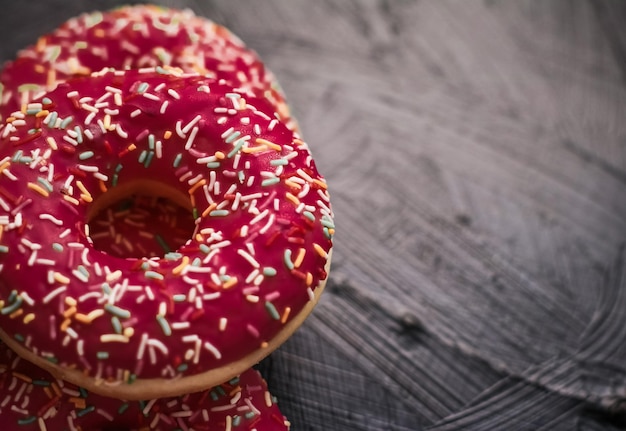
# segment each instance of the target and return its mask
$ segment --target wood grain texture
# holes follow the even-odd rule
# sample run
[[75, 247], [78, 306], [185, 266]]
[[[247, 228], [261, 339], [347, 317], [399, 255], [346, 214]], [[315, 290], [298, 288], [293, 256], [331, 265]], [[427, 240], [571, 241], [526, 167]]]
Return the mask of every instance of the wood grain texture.
[[[622, 249], [626, 236], [626, 63], [626, 3], [619, 1], [521, 1], [305, 0], [251, 2], [242, 0], [169, 0], [160, 4], [190, 8], [231, 28], [263, 57], [282, 82], [320, 167], [330, 183], [338, 229], [331, 281], [318, 307], [300, 331], [259, 367], [297, 430], [626, 430], [626, 257]], [[11, 1], [0, 18], [0, 60], [10, 59], [19, 48], [78, 12], [122, 4], [114, 1], [55, 1], [36, 5]]]

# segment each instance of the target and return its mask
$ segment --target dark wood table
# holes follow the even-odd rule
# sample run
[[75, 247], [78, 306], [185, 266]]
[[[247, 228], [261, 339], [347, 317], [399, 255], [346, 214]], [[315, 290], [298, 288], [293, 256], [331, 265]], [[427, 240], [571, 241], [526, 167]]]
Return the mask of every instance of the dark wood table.
[[[296, 335], [259, 366], [296, 430], [626, 430], [626, 259], [623, 248], [626, 237], [626, 3], [622, 1], [543, 1], [279, 0], [249, 1], [238, 0], [170, 1], [159, 3], [179, 7], [186, 6], [229, 27], [261, 55], [282, 82], [320, 167], [330, 183], [338, 231], [330, 284], [315, 312]], [[3, 2], [0, 20], [0, 61], [12, 58], [17, 50], [77, 13], [122, 4], [117, 1], [48, 0], [39, 2]]]

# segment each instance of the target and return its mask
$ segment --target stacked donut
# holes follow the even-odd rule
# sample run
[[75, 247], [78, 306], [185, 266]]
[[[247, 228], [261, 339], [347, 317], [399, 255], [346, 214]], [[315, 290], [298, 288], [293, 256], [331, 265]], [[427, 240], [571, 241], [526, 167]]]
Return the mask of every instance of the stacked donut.
[[290, 427], [274, 404], [261, 377], [249, 368], [275, 349], [295, 331], [315, 305], [323, 289], [329, 268], [334, 226], [325, 179], [321, 177], [276, 82], [260, 60], [227, 30], [190, 12], [137, 5], [73, 18], [23, 51], [0, 72], [0, 339], [0, 421], [13, 429], [111, 429], [278, 430]]

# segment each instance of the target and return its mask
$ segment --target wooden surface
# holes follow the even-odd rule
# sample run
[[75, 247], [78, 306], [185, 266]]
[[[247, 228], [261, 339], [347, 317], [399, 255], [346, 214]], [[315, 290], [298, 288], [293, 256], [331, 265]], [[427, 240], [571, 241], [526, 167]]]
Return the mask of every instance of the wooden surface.
[[[263, 57], [282, 82], [320, 167], [330, 183], [338, 231], [329, 287], [316, 311], [299, 332], [259, 367], [296, 430], [626, 430], [626, 257], [622, 249], [626, 235], [626, 3], [619, 1], [555, 1], [267, 0], [161, 1], [167, 6], [187, 6], [231, 28]], [[122, 2], [49, 0], [42, 2], [9, 2], [0, 19], [0, 60], [10, 59], [18, 49], [78, 12], [112, 6]]]

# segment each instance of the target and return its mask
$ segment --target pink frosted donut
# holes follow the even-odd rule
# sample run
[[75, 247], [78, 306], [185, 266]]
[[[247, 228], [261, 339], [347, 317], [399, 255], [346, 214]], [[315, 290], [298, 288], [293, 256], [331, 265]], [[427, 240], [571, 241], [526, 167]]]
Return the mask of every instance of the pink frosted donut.
[[[206, 389], [238, 375], [275, 349], [297, 328], [312, 309], [325, 285], [334, 230], [326, 184], [317, 171], [306, 144], [282, 123], [271, 116], [275, 108], [268, 101], [214, 80], [160, 68], [125, 72], [108, 71], [61, 85], [7, 120], [0, 137], [0, 336], [15, 352], [59, 377], [100, 394], [126, 399], [143, 399], [170, 396]], [[191, 211], [196, 227], [183, 247], [160, 258], [118, 258], [95, 248], [89, 235], [89, 221], [115, 201], [135, 193], [164, 197]]]
[[277, 82], [271, 72], [267, 70], [256, 54], [246, 47], [238, 38], [225, 28], [207, 19], [197, 16], [190, 10], [178, 10], [146, 5], [123, 7], [106, 12], [95, 12], [72, 18], [51, 33], [40, 37], [35, 44], [21, 51], [15, 61], [7, 63], [0, 74], [0, 121], [19, 109], [23, 110], [29, 101], [46, 91], [50, 91], [59, 83], [73, 77], [86, 76], [103, 68], [128, 69], [162, 66], [177, 67], [230, 83], [234, 87], [253, 92], [256, 96], [268, 98], [273, 104], [280, 119], [293, 129], [297, 126], [290, 117], [289, 110]]
[[141, 430], [227, 431], [244, 430], [271, 431], [287, 431], [290, 425], [281, 413], [267, 389], [267, 385], [257, 371], [249, 369], [240, 376], [208, 390], [178, 397], [136, 401], [124, 401], [95, 394], [75, 385], [56, 379], [46, 371], [22, 359], [0, 342], [0, 421], [4, 430], [35, 431], [56, 431]]

